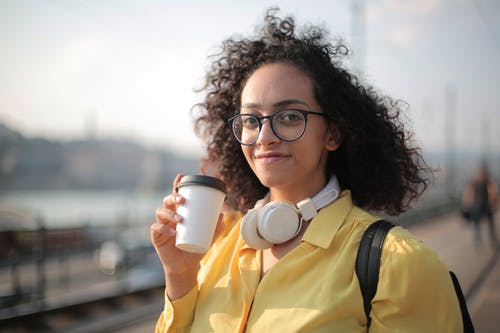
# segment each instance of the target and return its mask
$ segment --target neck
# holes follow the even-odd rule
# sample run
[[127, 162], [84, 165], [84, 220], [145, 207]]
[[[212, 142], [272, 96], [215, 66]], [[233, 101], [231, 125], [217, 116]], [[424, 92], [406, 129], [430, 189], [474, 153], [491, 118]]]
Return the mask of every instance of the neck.
[[328, 179], [324, 176], [314, 181], [311, 181], [306, 184], [302, 183], [301, 185], [293, 183], [282, 186], [279, 186], [270, 188], [270, 201], [287, 201], [291, 202], [295, 204], [301, 201], [306, 198], [311, 198], [322, 190], [326, 186]]

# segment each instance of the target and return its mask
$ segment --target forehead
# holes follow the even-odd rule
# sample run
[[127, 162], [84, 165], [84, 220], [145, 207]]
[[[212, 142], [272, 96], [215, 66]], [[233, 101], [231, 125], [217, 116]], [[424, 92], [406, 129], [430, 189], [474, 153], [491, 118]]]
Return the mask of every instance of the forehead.
[[253, 73], [249, 77], [242, 91], [241, 100], [242, 104], [249, 103], [255, 103], [263, 106], [272, 105], [282, 100], [302, 100], [312, 107], [310, 104], [317, 104], [314, 97], [312, 80], [308, 75], [293, 65], [282, 63], [276, 63], [272, 64], [267, 64], [259, 68]]

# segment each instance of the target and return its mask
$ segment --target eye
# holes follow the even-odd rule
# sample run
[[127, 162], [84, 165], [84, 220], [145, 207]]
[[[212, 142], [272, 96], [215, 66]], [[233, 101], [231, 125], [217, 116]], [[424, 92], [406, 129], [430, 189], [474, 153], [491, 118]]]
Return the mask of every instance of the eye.
[[302, 122], [304, 118], [301, 112], [294, 110], [283, 110], [282, 112], [281, 110], [277, 116], [277, 120], [280, 124], [284, 124], [291, 125]]
[[243, 127], [247, 128], [248, 129], [253, 129], [258, 128], [259, 125], [258, 120], [256, 117], [252, 116], [244, 115], [246, 116], [241, 116], [241, 120]]

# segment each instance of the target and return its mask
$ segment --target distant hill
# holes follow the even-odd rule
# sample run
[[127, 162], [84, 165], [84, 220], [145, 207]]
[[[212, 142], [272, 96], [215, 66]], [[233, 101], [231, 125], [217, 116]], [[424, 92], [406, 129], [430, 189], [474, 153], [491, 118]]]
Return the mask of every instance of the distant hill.
[[27, 138], [20, 133], [0, 123], [0, 190], [21, 189], [133, 189], [144, 190], [158, 190], [170, 185], [173, 178], [178, 172], [189, 173], [198, 172], [198, 159], [180, 156], [165, 150], [148, 148], [132, 141], [116, 140], [82, 140], [67, 142], [53, 141], [41, 138]]
[[1, 123], [0, 124], [0, 145], [1, 145], [6, 142], [12, 141], [19, 140], [23, 138], [21, 134], [11, 129], [5, 125]]
[[[199, 163], [197, 159], [177, 155], [166, 150], [147, 148], [133, 141], [119, 140], [82, 140], [67, 142], [54, 141], [41, 138], [27, 138], [17, 131], [0, 123], [0, 190], [21, 189], [121, 189], [150, 190], [164, 190], [166, 186], [170, 186], [172, 180], [178, 172], [189, 173], [198, 173]], [[457, 150], [451, 155], [442, 151], [424, 152], [425, 158], [429, 165], [436, 170], [434, 184], [452, 181], [451, 187], [459, 191], [482, 159], [480, 152], [465, 150]], [[491, 174], [500, 181], [500, 154], [496, 152], [488, 156]], [[448, 177], [451, 172], [453, 177]]]

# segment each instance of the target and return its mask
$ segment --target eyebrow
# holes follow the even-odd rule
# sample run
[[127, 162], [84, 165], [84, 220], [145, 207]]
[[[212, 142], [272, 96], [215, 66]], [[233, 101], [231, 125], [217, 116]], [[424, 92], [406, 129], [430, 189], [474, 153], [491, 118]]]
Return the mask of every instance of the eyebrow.
[[[308, 104], [303, 101], [296, 99], [288, 99], [286, 100], [280, 101], [272, 105], [273, 108], [285, 107], [294, 104], [300, 104], [309, 107]], [[241, 108], [245, 108], [256, 109], [262, 108], [262, 105], [258, 103], [246, 103], [242, 104]]]

